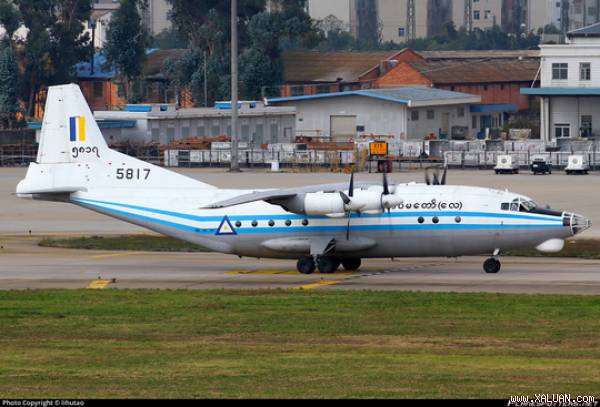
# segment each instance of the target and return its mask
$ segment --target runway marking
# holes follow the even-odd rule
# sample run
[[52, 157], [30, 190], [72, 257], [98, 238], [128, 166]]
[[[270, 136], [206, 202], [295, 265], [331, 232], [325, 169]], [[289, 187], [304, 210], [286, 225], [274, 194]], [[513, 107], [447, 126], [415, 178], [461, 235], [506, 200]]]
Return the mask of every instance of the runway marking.
[[296, 287], [292, 289], [299, 290], [307, 290], [319, 288], [325, 286], [337, 284], [345, 280], [321, 280], [317, 282]]
[[111, 280], [95, 279], [97, 280], [93, 280], [88, 284], [87, 288], [90, 289], [102, 289], [107, 287], [111, 282]]
[[92, 259], [99, 259], [115, 257], [125, 256], [143, 254], [146, 252], [122, 252], [120, 253], [116, 253], [97, 255], [91, 256]]

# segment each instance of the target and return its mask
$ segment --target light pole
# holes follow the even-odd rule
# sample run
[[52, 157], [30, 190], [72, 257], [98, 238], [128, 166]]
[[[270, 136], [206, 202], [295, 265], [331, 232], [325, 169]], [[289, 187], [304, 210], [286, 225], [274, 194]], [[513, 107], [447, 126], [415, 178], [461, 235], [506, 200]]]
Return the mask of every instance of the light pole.
[[95, 31], [97, 23], [96, 19], [90, 18], [88, 24], [92, 31], [90, 44], [91, 46], [91, 58], [90, 73], [92, 77], [94, 74], [94, 69], [95, 47], [95, 42], [94, 44], [95, 36]]
[[230, 172], [239, 172], [238, 151], [238, 68], [238, 54], [237, 15], [237, 0], [231, 0], [231, 159]]

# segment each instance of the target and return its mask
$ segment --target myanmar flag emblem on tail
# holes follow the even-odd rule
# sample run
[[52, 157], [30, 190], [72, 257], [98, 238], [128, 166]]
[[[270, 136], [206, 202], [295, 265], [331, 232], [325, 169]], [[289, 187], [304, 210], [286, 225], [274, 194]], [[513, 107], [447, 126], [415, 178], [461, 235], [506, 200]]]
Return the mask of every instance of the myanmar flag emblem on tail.
[[225, 216], [221, 222], [218, 228], [217, 227], [216, 235], [235, 235], [237, 234], [235, 230], [229, 220], [227, 216]]
[[69, 126], [70, 140], [71, 142], [80, 141], [86, 141], [86, 135], [85, 116], [74, 116], [69, 118]]

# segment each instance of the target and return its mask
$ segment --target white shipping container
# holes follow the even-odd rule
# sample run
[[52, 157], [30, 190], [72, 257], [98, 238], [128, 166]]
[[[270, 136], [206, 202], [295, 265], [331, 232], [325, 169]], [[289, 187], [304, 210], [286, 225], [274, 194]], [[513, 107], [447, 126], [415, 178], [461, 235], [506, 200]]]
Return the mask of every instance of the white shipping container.
[[164, 153], [164, 165], [167, 167], [174, 167], [178, 166], [178, 158], [179, 150], [165, 150]]
[[189, 161], [192, 163], [198, 163], [202, 162], [202, 152], [199, 150], [191, 150], [189, 153]]

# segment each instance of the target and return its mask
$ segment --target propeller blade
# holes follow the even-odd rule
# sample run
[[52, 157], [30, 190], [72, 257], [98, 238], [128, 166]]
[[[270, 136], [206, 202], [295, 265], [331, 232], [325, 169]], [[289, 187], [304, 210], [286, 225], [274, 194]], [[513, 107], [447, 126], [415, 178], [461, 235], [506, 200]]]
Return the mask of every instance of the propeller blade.
[[431, 185], [431, 181], [429, 175], [429, 169], [428, 167], [425, 171], [425, 179], [426, 185]]
[[348, 193], [349, 197], [353, 197], [354, 181], [354, 172], [351, 173], [351, 174], [349, 186], [349, 190]]
[[441, 180], [441, 185], [446, 185], [447, 172], [448, 168], [447, 165], [445, 165]]
[[383, 195], [388, 195], [390, 194], [389, 189], [389, 187], [386, 172], [383, 172]]
[[344, 204], [347, 205], [351, 202], [351, 200], [344, 192], [340, 191], [339, 192], [339, 193]]
[[438, 171], [436, 171], [435, 173], [434, 171], [433, 178], [433, 185], [440, 185], [440, 182], [438, 176]]

